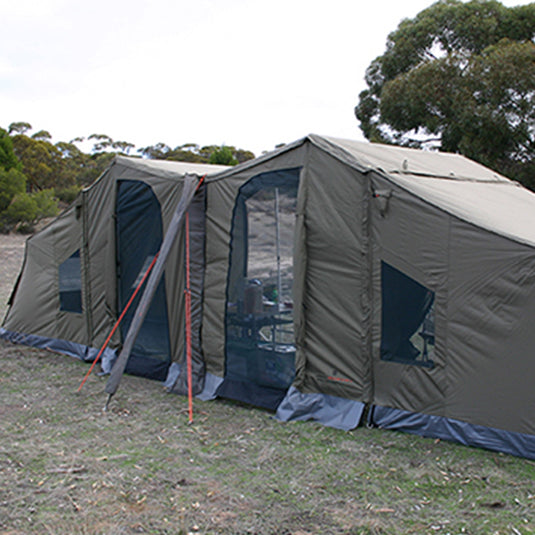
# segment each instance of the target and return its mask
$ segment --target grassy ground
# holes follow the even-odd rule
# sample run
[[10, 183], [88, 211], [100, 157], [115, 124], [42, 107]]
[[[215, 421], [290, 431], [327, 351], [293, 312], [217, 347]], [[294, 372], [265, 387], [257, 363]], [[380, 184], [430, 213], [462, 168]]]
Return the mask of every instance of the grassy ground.
[[227, 402], [194, 402], [195, 416], [193, 425], [188, 425], [186, 399], [165, 393], [157, 382], [126, 376], [108, 412], [104, 412], [104, 378], [93, 376], [80, 393], [75, 392], [88, 366], [71, 358], [0, 342], [0, 472], [0, 533], [63, 533], [112, 534], [145, 533], [298, 534], [447, 533], [527, 534], [535, 532], [535, 462], [393, 432], [363, 428], [347, 433], [308, 423], [281, 424], [270, 413]]
[[[186, 399], [165, 393], [157, 382], [125, 376], [108, 412], [104, 412], [104, 378], [93, 375], [80, 393], [76, 390], [89, 366], [70, 358], [0, 341], [0, 534], [137, 534], [312, 534], [535, 534], [535, 462], [399, 433], [362, 428], [346, 433], [307, 422], [283, 424], [274, 420], [271, 413], [225, 401], [194, 402], [195, 422], [188, 426]], [[0, 239], [0, 285], [10, 286], [18, 274], [15, 265], [22, 258], [22, 240], [8, 241], [9, 256]], [[10, 294], [0, 286], [1, 296]]]

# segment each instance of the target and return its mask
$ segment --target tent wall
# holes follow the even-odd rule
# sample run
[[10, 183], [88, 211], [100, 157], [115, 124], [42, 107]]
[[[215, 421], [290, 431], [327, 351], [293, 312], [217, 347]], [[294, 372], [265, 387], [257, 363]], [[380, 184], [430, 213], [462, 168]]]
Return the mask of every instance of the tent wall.
[[[190, 271], [191, 319], [192, 379], [192, 390], [194, 394], [199, 394], [203, 389], [204, 384], [205, 368], [200, 338], [202, 322], [202, 301], [204, 288], [205, 258], [206, 195], [206, 187], [204, 183], [196, 193], [188, 211]], [[184, 395], [188, 393], [187, 373], [183, 373], [187, 368], [187, 356], [184, 348], [180, 357], [180, 346], [177, 352], [177, 357], [170, 370], [166, 385], [172, 392]]]
[[[57, 350], [89, 359], [94, 358], [96, 352], [88, 348], [101, 348], [121, 311], [118, 307], [116, 220], [115, 215], [118, 183], [125, 180], [147, 184], [161, 207], [162, 226], [165, 233], [182, 192], [182, 182], [185, 173], [217, 172], [225, 168], [221, 166], [208, 166], [170, 162], [148, 162], [137, 159], [118, 157], [104, 174], [91, 186], [82, 192], [73, 205], [46, 228], [28, 240], [23, 269], [3, 326], [11, 338], [41, 347], [53, 347]], [[174, 244], [165, 273], [165, 287], [170, 343], [170, 360], [179, 361], [184, 355], [184, 261], [183, 232]], [[80, 271], [79, 281], [81, 310], [62, 310], [60, 296], [62, 282], [77, 264]], [[119, 347], [121, 342], [120, 331], [116, 332], [109, 345], [110, 351]], [[108, 366], [113, 353], [107, 352]], [[14, 338], [9, 333], [24, 334]]]
[[295, 386], [304, 392], [320, 392], [334, 396], [361, 400], [368, 397], [369, 369], [367, 354], [368, 334], [370, 322], [370, 307], [368, 295], [368, 261], [367, 218], [368, 188], [365, 176], [322, 151], [314, 148], [310, 151], [301, 185], [300, 196], [301, 200], [296, 241], [298, 249], [296, 275], [298, 282], [296, 290], [301, 297], [301, 314], [297, 316], [298, 334], [297, 376]]
[[306, 145], [294, 148], [252, 167], [240, 169], [208, 184], [206, 268], [202, 336], [204, 355], [208, 372], [221, 378], [225, 377], [225, 291], [228, 284], [232, 221], [240, 187], [252, 178], [266, 172], [301, 167], [296, 220], [294, 267], [294, 320], [297, 349], [295, 386], [303, 393], [316, 393], [354, 400], [364, 400], [370, 398], [368, 352], [370, 322], [368, 228], [368, 184], [365, 176], [317, 147]]
[[535, 373], [533, 318], [535, 314], [535, 249], [473, 227], [460, 221], [453, 221], [451, 226], [448, 322], [448, 353], [451, 364], [448, 370], [448, 403], [446, 415], [452, 418], [516, 432], [535, 434], [535, 419], [526, 416], [535, 414], [535, 392], [531, 384]]
[[[438, 210], [375, 174], [372, 179], [372, 186], [375, 192], [383, 192], [387, 199], [387, 210], [382, 209], [380, 196], [373, 199], [371, 212], [373, 253], [373, 316], [372, 349], [374, 400], [377, 404], [399, 407], [416, 412], [422, 411], [442, 414], [445, 408], [447, 351], [446, 335], [447, 331], [448, 281], [448, 251], [450, 216]], [[381, 345], [384, 329], [382, 311], [383, 298], [388, 301], [389, 295], [382, 296], [381, 262], [386, 263], [420, 285], [435, 293], [435, 343], [432, 367], [421, 366], [421, 360], [415, 360], [414, 365], [384, 360], [381, 354]], [[415, 295], [408, 295], [397, 304], [400, 308], [396, 316], [385, 321], [400, 322], [409, 311]]]
[[[82, 245], [82, 221], [79, 208], [73, 206], [40, 233], [27, 240], [24, 264], [14, 297], [17, 306], [10, 307], [4, 323], [5, 328], [13, 332], [26, 333], [72, 341], [84, 345], [88, 343], [88, 334], [84, 312], [86, 295], [83, 291], [86, 273], [83, 264], [84, 255], [80, 252]], [[72, 289], [78, 288], [81, 299], [81, 309], [74, 312], [63, 307], [60, 298], [60, 266], [67, 266], [71, 257], [77, 253], [79, 261], [64, 276], [65, 283]]]
[[[374, 321], [373, 336], [373, 369], [374, 401], [377, 405], [469, 424], [525, 434], [535, 434], [534, 422], [525, 415], [535, 413], [535, 396], [529, 382], [535, 373], [535, 363], [531, 357], [535, 341], [532, 325], [535, 309], [535, 252], [533, 248], [474, 226], [430, 205], [381, 177], [374, 176], [372, 182], [376, 190], [389, 191], [388, 209], [381, 215], [377, 201], [372, 208]], [[381, 262], [386, 262], [435, 293], [435, 341], [432, 367], [384, 361], [381, 357], [382, 313]], [[430, 433], [429, 421], [420, 424]]]
[[[90, 269], [90, 291], [92, 302], [94, 332], [93, 345], [99, 347], [111, 330], [119, 314], [117, 298], [118, 294], [117, 282], [116, 231], [115, 212], [118, 182], [126, 180], [139, 182], [148, 185], [160, 205], [163, 230], [164, 236], [182, 191], [182, 183], [174, 174], [159, 176], [149, 169], [134, 166], [114, 165], [109, 170], [109, 176], [103, 176], [87, 193], [88, 198], [86, 204], [89, 208], [87, 217]], [[181, 232], [174, 245], [170, 257], [176, 260], [168, 263], [165, 272], [165, 291], [169, 326], [184, 326], [183, 303], [184, 277], [183, 262], [175, 259], [183, 259], [183, 236]], [[169, 327], [171, 360], [178, 360], [183, 352], [184, 340], [183, 328], [173, 328]], [[118, 331], [110, 347], [117, 348], [121, 342]]]
[[[86, 245], [85, 263], [86, 277], [86, 292], [90, 300], [90, 305], [85, 312], [89, 315], [90, 333], [88, 344], [94, 347], [101, 347], [109, 334], [118, 316], [117, 309], [116, 250], [115, 227], [114, 217], [116, 194], [116, 185], [113, 174], [117, 165], [113, 165], [101, 178], [81, 194], [84, 200], [82, 216], [84, 225], [83, 239]], [[120, 343], [120, 334], [117, 330], [109, 345], [110, 349], [116, 349]]]

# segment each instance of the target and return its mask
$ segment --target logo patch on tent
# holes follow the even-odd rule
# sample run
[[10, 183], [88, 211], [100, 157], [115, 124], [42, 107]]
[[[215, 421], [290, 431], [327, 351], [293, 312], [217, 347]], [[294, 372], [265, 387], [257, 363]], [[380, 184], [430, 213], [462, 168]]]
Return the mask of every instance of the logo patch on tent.
[[354, 382], [354, 381], [348, 378], [333, 376], [328, 376], [327, 378], [328, 380], [336, 382], [353, 384]]

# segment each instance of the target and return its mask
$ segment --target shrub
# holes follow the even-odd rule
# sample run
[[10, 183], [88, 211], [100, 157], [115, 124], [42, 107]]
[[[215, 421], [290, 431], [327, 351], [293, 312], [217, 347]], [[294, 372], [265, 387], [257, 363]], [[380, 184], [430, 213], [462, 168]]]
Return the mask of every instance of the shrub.
[[80, 186], [74, 185], [62, 189], [56, 190], [56, 198], [61, 202], [70, 205], [75, 199], [78, 195], [81, 190]]
[[210, 156], [209, 161], [210, 164], [216, 164], [233, 166], [237, 164], [238, 162], [234, 157], [233, 153], [230, 147], [226, 146], [222, 146], [214, 151]]
[[7, 171], [0, 167], [0, 213], [8, 208], [14, 197], [25, 192], [26, 186], [26, 180], [24, 175], [14, 167]]
[[53, 189], [48, 189], [39, 191], [32, 195], [33, 198], [37, 206], [37, 214], [36, 219], [40, 219], [57, 215], [58, 209], [57, 201], [55, 198]]
[[37, 218], [39, 211], [38, 205], [35, 199], [30, 195], [24, 192], [16, 195], [9, 206], [2, 214], [5, 226], [12, 228], [19, 222], [23, 227], [23, 232], [31, 231], [33, 224]]
[[33, 232], [35, 223], [40, 219], [56, 215], [58, 211], [57, 202], [54, 197], [54, 189], [40, 191], [34, 194], [29, 194], [25, 192], [19, 193], [14, 197], [8, 207], [2, 212], [0, 212], [0, 232], [8, 232], [16, 228], [18, 232], [29, 233]]

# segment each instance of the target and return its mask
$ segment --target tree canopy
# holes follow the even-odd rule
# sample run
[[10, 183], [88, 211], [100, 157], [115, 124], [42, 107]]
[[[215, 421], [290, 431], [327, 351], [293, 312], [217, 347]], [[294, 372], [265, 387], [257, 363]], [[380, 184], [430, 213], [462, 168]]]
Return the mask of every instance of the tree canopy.
[[20, 168], [21, 166], [19, 161], [13, 149], [13, 143], [11, 138], [6, 131], [0, 128], [0, 168], [2, 168], [6, 171], [8, 171], [12, 168]]
[[[126, 141], [117, 141], [105, 134], [92, 134], [87, 137], [77, 137], [68, 142], [62, 141], [53, 144], [51, 134], [46, 130], [40, 130], [31, 135], [32, 125], [26, 122], [12, 122], [6, 130], [0, 128], [0, 231], [8, 231], [15, 227], [26, 230], [31, 230], [35, 222], [41, 218], [55, 215], [58, 202], [71, 203], [82, 187], [89, 185], [106, 169], [117, 154], [128, 155], [136, 146]], [[139, 157], [203, 163], [234, 165], [256, 157], [252, 152], [230, 146], [207, 145], [201, 146], [194, 143], [188, 143], [172, 148], [164, 143], [137, 149]], [[89, 142], [92, 146], [88, 153], [81, 149]]]
[[207, 163], [227, 165], [234, 165], [255, 158], [254, 152], [242, 149], [238, 149], [233, 146], [221, 145], [223, 146], [213, 145], [201, 146], [194, 143], [188, 143], [178, 146], [173, 149], [164, 143], [160, 142], [157, 144], [138, 149], [137, 152], [147, 158], [154, 159], [160, 159], [198, 163]]
[[404, 19], [388, 37], [384, 54], [373, 60], [366, 72], [367, 89], [360, 93], [355, 113], [365, 136], [371, 140], [461, 153], [535, 189], [535, 3], [509, 8], [494, 0], [472, 0], [465, 3], [458, 0], [441, 0], [418, 14], [414, 19]]
[[[5, 130], [0, 129], [0, 231], [7, 231], [18, 224], [20, 230], [31, 230], [33, 223], [39, 219], [55, 215], [57, 211], [57, 202], [54, 198], [54, 191], [50, 189], [44, 189], [33, 194], [27, 191], [27, 179], [23, 171], [23, 166], [17, 156], [13, 141]], [[18, 131], [10, 128], [12, 132]]]

